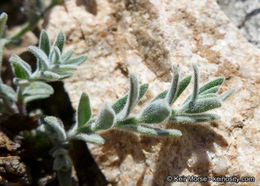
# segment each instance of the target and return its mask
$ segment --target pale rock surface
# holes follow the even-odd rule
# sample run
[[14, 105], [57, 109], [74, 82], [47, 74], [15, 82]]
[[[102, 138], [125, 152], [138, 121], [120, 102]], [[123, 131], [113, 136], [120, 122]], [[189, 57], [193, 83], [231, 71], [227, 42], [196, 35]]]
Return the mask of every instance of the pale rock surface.
[[[77, 54], [87, 54], [89, 58], [79, 69], [72, 78], [65, 81], [65, 86], [70, 96], [74, 108], [76, 108], [82, 91], [87, 92], [90, 96], [94, 113], [96, 116], [103, 102], [112, 103], [127, 92], [128, 84], [127, 73], [133, 73], [138, 77], [141, 83], [150, 83], [149, 90], [141, 104], [145, 102], [170, 85], [170, 71], [172, 64], [179, 64], [183, 76], [191, 73], [191, 63], [197, 63], [201, 73], [201, 83], [217, 76], [225, 76], [226, 80], [220, 92], [236, 87], [236, 93], [224, 103], [222, 107], [213, 111], [221, 116], [221, 120], [209, 123], [189, 125], [183, 125], [171, 123], [164, 123], [162, 127], [181, 129], [183, 136], [179, 138], [152, 138], [125, 132], [110, 130], [101, 135], [107, 140], [104, 146], [88, 144], [92, 154], [108, 181], [117, 185], [183, 185], [183, 183], [168, 183], [165, 178], [169, 175], [224, 176], [255, 176], [256, 182], [250, 185], [260, 185], [260, 135], [259, 131], [260, 113], [260, 51], [247, 42], [235, 26], [220, 9], [214, 0], [180, 0], [176, 1], [148, 0], [127, 1], [113, 0], [97, 0], [96, 5], [87, 3], [92, 1], [68, 0], [64, 6], [54, 8], [47, 19], [46, 28], [53, 39], [60, 29], [66, 32], [67, 38], [67, 49], [74, 49]], [[182, 101], [191, 89], [191, 85], [182, 97], [178, 101]], [[202, 183], [202, 185], [220, 185], [216, 182]], [[96, 8], [97, 15], [88, 12]], [[198, 183], [189, 183], [189, 185], [198, 185]], [[140, 106], [136, 111], [140, 110]]]
[[250, 42], [257, 46], [259, 49], [260, 47], [260, 1], [258, 0], [220, 0], [216, 1], [218, 2], [220, 6], [226, 14], [234, 23], [239, 29], [241, 32], [248, 40]]

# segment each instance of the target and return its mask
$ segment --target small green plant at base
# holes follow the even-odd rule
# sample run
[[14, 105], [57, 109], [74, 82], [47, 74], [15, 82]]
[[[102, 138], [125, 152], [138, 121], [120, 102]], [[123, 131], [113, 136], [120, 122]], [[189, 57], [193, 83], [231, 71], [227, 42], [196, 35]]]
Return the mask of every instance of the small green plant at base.
[[[11, 56], [9, 60], [12, 66], [13, 72], [15, 76], [13, 83], [17, 86], [16, 90], [9, 86], [3, 83], [0, 76], [0, 113], [10, 115], [15, 113], [26, 114], [26, 110], [25, 108], [26, 104], [34, 100], [46, 98], [53, 94], [54, 92], [53, 88], [45, 82], [60, 81], [73, 75], [73, 71], [77, 69], [79, 65], [83, 63], [87, 58], [86, 56], [80, 56], [75, 58], [71, 58], [73, 54], [71, 50], [64, 53], [63, 50], [65, 42], [65, 36], [63, 32], [60, 32], [56, 38], [52, 46], [50, 44], [50, 40], [45, 30], [41, 31], [39, 45], [38, 47], [34, 46], [29, 46], [29, 51], [36, 57], [37, 61], [36, 69], [33, 73], [30, 65], [18, 56], [16, 55]], [[7, 16], [5, 13], [2, 13], [0, 17], [0, 72], [2, 65], [2, 56], [3, 48], [8, 41], [9, 40], [4, 37], [5, 35]]]
[[97, 132], [112, 129], [116, 129], [135, 132], [150, 136], [160, 137], [181, 136], [182, 134], [180, 130], [172, 129], [165, 129], [154, 126], [150, 124], [158, 124], [167, 121], [171, 121], [175, 123], [195, 123], [216, 120], [220, 117], [215, 114], [203, 113], [221, 106], [222, 102], [228, 98], [235, 90], [230, 90], [220, 95], [216, 94], [224, 80], [224, 77], [219, 77], [199, 87], [199, 74], [197, 66], [193, 65], [194, 76], [193, 91], [187, 98], [180, 107], [172, 110], [171, 106], [189, 85], [192, 77], [188, 76], [179, 81], [179, 70], [175, 65], [173, 68], [173, 78], [169, 89], [162, 92], [149, 102], [143, 109], [141, 113], [135, 116], [130, 115], [131, 112], [145, 94], [148, 88], [148, 84], [139, 85], [138, 80], [134, 75], [130, 75], [130, 87], [128, 93], [124, 96], [116, 101], [111, 107], [108, 103], [104, 103], [97, 117], [91, 119], [92, 113], [89, 96], [85, 93], [82, 93], [77, 110], [77, 120], [70, 130], [66, 132], [62, 123], [57, 117], [49, 116], [41, 119], [41, 124], [38, 129], [43, 133], [48, 136], [55, 146], [53, 151], [54, 163], [53, 167], [57, 172], [59, 179], [61, 185], [68, 183], [68, 177], [71, 173], [71, 168], [72, 164], [66, 147], [72, 140], [76, 139], [95, 144], [104, 144], [105, 140]]

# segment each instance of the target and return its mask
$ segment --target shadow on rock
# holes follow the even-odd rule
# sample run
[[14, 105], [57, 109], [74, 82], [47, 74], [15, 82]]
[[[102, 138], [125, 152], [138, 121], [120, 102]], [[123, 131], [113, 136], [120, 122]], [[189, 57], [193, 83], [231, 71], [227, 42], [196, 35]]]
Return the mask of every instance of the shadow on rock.
[[[184, 136], [177, 138], [166, 138], [161, 140], [161, 148], [159, 154], [159, 159], [156, 165], [153, 180], [153, 185], [164, 185], [171, 184], [166, 181], [167, 176], [171, 176], [182, 175], [184, 170], [186, 169], [194, 175], [201, 176], [209, 176], [210, 162], [207, 152], [215, 152], [214, 142], [218, 145], [223, 148], [228, 146], [228, 144], [224, 137], [218, 134], [208, 126], [204, 125], [196, 124], [178, 124], [168, 123], [167, 128], [173, 128], [181, 130]], [[203, 185], [207, 185], [210, 183], [203, 183]]]
[[[142, 185], [148, 182], [153, 183], [150, 185], [167, 185], [167, 176], [182, 175], [186, 169], [193, 174], [199, 176], [209, 176], [210, 162], [209, 157], [207, 152], [215, 152], [214, 142], [222, 148], [228, 147], [228, 144], [224, 137], [218, 134], [208, 126], [199, 124], [178, 124], [168, 123], [166, 127], [178, 129], [182, 131], [183, 135], [182, 137], [173, 137], [157, 138], [146, 136], [139, 136], [129, 132], [115, 130], [111, 130], [102, 134], [106, 142], [104, 146], [100, 147], [101, 152], [94, 150], [99, 155], [95, 157], [100, 167], [104, 166], [112, 170], [116, 170], [120, 169], [120, 179], [116, 173], [105, 173], [109, 181], [117, 182], [119, 181], [113, 179], [117, 177], [121, 183], [125, 173], [129, 179], [138, 185]], [[148, 169], [152, 170], [153, 177], [151, 182], [147, 180], [144, 181]], [[125, 161], [128, 163], [123, 163]]]

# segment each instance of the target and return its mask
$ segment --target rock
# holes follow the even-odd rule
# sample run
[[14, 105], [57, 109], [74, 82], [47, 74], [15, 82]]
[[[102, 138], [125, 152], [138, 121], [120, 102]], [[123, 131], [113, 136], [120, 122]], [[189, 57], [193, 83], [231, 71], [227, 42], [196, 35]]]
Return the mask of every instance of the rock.
[[0, 184], [3, 185], [27, 185], [31, 184], [31, 178], [29, 174], [28, 169], [23, 162], [22, 162], [20, 157], [13, 154], [19, 154], [16, 150], [20, 147], [20, 143], [11, 140], [6, 134], [1, 131], [0, 132]]
[[260, 48], [260, 36], [259, 32], [260, 24], [260, 2], [257, 0], [218, 0], [218, 2], [220, 6], [226, 14], [234, 23], [239, 28], [241, 32], [248, 40], [250, 42]]
[[[260, 51], [254, 47], [243, 37], [235, 26], [224, 14], [214, 0], [199, 0], [189, 1], [185, 0], [171, 1], [148, 0], [138, 1], [101, 0], [96, 2], [96, 15], [89, 11], [88, 3], [78, 0], [68, 0], [64, 6], [55, 7], [49, 15], [45, 25], [52, 38], [62, 29], [67, 35], [67, 49], [74, 49], [77, 54], [87, 54], [89, 58], [79, 69], [72, 78], [65, 81], [65, 86], [70, 96], [73, 106], [77, 107], [80, 96], [83, 91], [90, 95], [94, 114], [95, 116], [103, 102], [112, 103], [118, 98], [126, 93], [128, 86], [127, 74], [132, 73], [138, 77], [141, 83], [150, 83], [149, 89], [141, 105], [170, 85], [170, 69], [173, 64], [179, 65], [183, 75], [191, 74], [191, 63], [197, 63], [201, 73], [201, 83], [218, 76], [225, 76], [226, 80], [220, 91], [225, 91], [231, 88], [236, 88], [235, 94], [224, 103], [222, 107], [213, 111], [222, 117], [219, 121], [209, 123], [189, 125], [183, 125], [171, 123], [163, 123], [161, 127], [181, 129], [183, 136], [179, 138], [153, 138], [125, 132], [112, 130], [101, 133], [107, 142], [102, 146], [87, 144], [97, 163], [109, 182], [118, 185], [165, 185], [169, 184], [166, 179], [167, 175], [224, 176], [255, 176], [255, 182], [246, 185], [258, 185], [260, 181], [260, 137], [259, 129], [260, 99], [259, 95], [260, 87]], [[185, 96], [191, 91], [191, 86], [180, 98], [177, 104], [184, 100]], [[218, 183], [209, 181], [207, 185], [218, 185]], [[193, 186], [199, 183], [188, 183]], [[139, 106], [135, 111], [140, 111]], [[174, 183], [180, 185], [184, 183]]]

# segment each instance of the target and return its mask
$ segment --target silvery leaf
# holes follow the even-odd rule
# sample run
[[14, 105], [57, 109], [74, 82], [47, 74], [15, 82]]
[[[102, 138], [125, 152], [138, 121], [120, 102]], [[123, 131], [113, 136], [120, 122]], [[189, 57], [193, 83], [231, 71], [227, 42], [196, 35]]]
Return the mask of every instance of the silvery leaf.
[[171, 113], [171, 109], [168, 103], [163, 99], [159, 99], [147, 105], [142, 112], [138, 118], [138, 122], [141, 123], [160, 123], [167, 119], [169, 117]]
[[181, 131], [174, 129], [166, 129], [158, 128], [150, 126], [144, 125], [132, 125], [128, 124], [130, 125], [123, 125], [119, 127], [122, 129], [128, 130], [140, 133], [146, 135], [158, 137], [167, 136], [165, 137], [172, 136], [182, 136], [182, 135]]
[[15, 76], [19, 78], [26, 79], [28, 79], [31, 75], [31, 70], [32, 72], [30, 65], [28, 64], [18, 56], [16, 55], [12, 55], [10, 59], [8, 60], [11, 62]]
[[86, 93], [82, 93], [81, 96], [78, 107], [77, 114], [77, 122], [79, 127], [83, 126], [84, 125], [88, 122], [91, 117], [92, 113], [90, 103], [89, 97]]
[[99, 135], [95, 133], [80, 133], [73, 138], [77, 139], [82, 140], [89, 143], [100, 144], [101, 144], [101, 145], [105, 143], [105, 140]]
[[91, 129], [92, 131], [103, 130], [105, 130], [111, 128], [115, 124], [116, 120], [116, 116], [114, 110], [113, 111], [112, 107], [105, 103], [102, 107], [100, 112], [95, 122], [93, 124], [92, 122]]
[[47, 57], [48, 55], [49, 57], [50, 51], [50, 43], [48, 35], [46, 31], [44, 30], [42, 30], [40, 36], [39, 43], [39, 47], [42, 51], [43, 50]]

